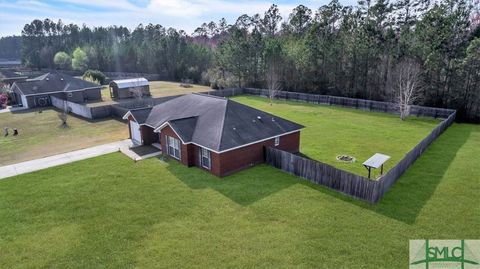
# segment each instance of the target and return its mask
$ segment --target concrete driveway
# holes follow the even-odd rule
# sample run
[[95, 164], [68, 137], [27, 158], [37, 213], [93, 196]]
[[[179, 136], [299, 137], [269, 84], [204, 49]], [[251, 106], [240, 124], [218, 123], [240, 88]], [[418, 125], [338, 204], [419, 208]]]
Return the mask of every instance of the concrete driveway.
[[19, 163], [0, 167], [0, 179], [2, 179], [18, 175], [36, 171], [56, 166], [65, 164], [98, 156], [119, 151], [122, 149], [132, 146], [131, 139], [124, 140], [83, 149], [66, 153], [51, 156], [34, 160]]

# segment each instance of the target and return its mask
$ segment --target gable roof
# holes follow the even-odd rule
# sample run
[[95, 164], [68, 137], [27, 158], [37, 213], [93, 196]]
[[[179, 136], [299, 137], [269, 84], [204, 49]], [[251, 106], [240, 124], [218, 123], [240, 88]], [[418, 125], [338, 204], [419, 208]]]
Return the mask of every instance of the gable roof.
[[191, 117], [180, 119], [170, 121], [170, 126], [175, 130], [182, 140], [183, 141], [192, 141], [193, 136], [195, 131], [196, 125], [198, 118], [198, 116], [193, 116], [195, 117]]
[[177, 133], [184, 143], [193, 143], [217, 152], [223, 151], [295, 131], [300, 130], [303, 126], [290, 121], [236, 102], [228, 99], [214, 96], [199, 94], [191, 94], [178, 97], [153, 107], [145, 122], [157, 131], [168, 125]]
[[135, 87], [147, 86], [149, 83], [147, 79], [143, 78], [132, 78], [130, 79], [114, 80], [109, 83], [112, 84], [116, 84], [119, 89]]
[[69, 92], [83, 90], [93, 88], [100, 88], [101, 86], [87, 81], [70, 76], [57, 72], [50, 72], [38, 77], [32, 79], [28, 79], [24, 81], [18, 81], [14, 83], [20, 92], [24, 95], [34, 95], [51, 93], [60, 92]]
[[132, 109], [127, 112], [123, 117], [123, 119], [128, 119], [129, 114], [130, 115], [134, 118], [137, 123], [141, 124], [145, 124], [146, 120], [148, 117], [152, 109], [152, 107], [148, 107], [146, 108]]

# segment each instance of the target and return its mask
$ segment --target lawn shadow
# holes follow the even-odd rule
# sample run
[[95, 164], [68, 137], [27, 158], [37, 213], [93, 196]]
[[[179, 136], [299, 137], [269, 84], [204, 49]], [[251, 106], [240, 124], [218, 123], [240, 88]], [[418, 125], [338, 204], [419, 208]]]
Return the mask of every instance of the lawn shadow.
[[[293, 185], [299, 183], [295, 181], [282, 176], [283, 171], [271, 169], [269, 166], [258, 166], [240, 171], [229, 176], [221, 178], [217, 177], [202, 169], [195, 167], [187, 168], [173, 160], [166, 160], [170, 164], [167, 169], [180, 180], [192, 189], [213, 189], [239, 205], [246, 206], [276, 193]], [[277, 172], [279, 177], [274, 177]]]
[[467, 141], [474, 126], [455, 124], [444, 132], [441, 136], [430, 145], [427, 149], [387, 192], [381, 200], [376, 204], [371, 204], [329, 189], [320, 185], [316, 185], [306, 181], [302, 183], [322, 192], [333, 196], [342, 200], [402, 222], [409, 224], [413, 224], [424, 206], [429, 201], [459, 150]]

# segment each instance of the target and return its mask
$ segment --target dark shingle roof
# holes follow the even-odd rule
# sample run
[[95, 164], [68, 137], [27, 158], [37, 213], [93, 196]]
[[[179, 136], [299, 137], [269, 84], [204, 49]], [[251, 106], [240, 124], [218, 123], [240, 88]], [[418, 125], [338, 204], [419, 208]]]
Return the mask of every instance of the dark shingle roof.
[[301, 129], [303, 126], [287, 120], [236, 102], [231, 100], [218, 97], [199, 94], [190, 94], [173, 99], [161, 104], [154, 106], [145, 122], [147, 124], [157, 128], [168, 122], [185, 143], [192, 142], [207, 148], [217, 151], [221, 151], [229, 149]]
[[145, 123], [152, 109], [152, 107], [148, 107], [150, 108], [143, 108], [132, 110], [130, 110], [130, 112], [135, 119], [139, 124], [141, 124]]
[[88, 88], [95, 88], [100, 86], [93, 83], [57, 72], [51, 72], [35, 78], [24, 81], [15, 82], [15, 84], [24, 95], [31, 95], [48, 93], [57, 92], [64, 92], [80, 90]]
[[196, 125], [198, 118], [197, 116], [193, 117], [192, 117], [174, 120], [170, 121], [170, 124], [172, 127], [179, 135], [183, 141], [192, 141], [192, 138], [196, 128]]

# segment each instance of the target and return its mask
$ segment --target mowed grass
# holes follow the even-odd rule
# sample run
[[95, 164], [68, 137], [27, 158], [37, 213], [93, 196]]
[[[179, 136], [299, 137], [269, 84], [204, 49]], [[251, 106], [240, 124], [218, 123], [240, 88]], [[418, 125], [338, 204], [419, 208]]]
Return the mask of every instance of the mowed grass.
[[[384, 169], [385, 173], [396, 164], [417, 144], [423, 139], [438, 125], [440, 121], [428, 118], [409, 117], [406, 121], [401, 121], [398, 115], [383, 113], [377, 113], [335, 106], [329, 106], [277, 100], [271, 106], [268, 98], [249, 96], [232, 97], [233, 100], [301, 124], [305, 126], [301, 133], [301, 153], [312, 159], [320, 161], [359, 175], [367, 176], [368, 172], [362, 163], [376, 153], [381, 153], [391, 156], [390, 160], [386, 162]], [[352, 163], [339, 162], [335, 159], [339, 155], [349, 155], [356, 158], [356, 162]], [[380, 171], [372, 169], [372, 178], [380, 175]]]
[[[180, 84], [182, 84], [177, 82], [161, 81], [149, 81], [150, 88], [150, 92], [153, 97], [161, 97], [179, 95], [192, 93], [197, 92], [205, 92], [213, 90], [210, 87], [202, 85], [192, 84], [190, 88], [181, 87]], [[102, 105], [108, 103], [113, 103], [117, 101], [121, 102], [127, 100], [132, 100], [130, 99], [112, 100], [108, 86], [107, 86], [102, 89], [102, 96], [103, 102], [95, 102], [89, 105], [91, 106]]]
[[[92, 146], [116, 141], [128, 138], [128, 127], [123, 123], [117, 120], [109, 119], [94, 121], [88, 121], [84, 119], [73, 116], [67, 118], [68, 127], [64, 129], [61, 125], [61, 121], [58, 116], [58, 111], [50, 108], [48, 109], [41, 109], [25, 110], [12, 113], [0, 113], [0, 126], [2, 133], [0, 137], [0, 166], [25, 161], [75, 150]], [[10, 135], [6, 137], [3, 136], [3, 127], [10, 127]], [[11, 128], [17, 128], [20, 134], [14, 137]]]
[[258, 166], [222, 179], [217, 178], [197, 168], [187, 168], [172, 160], [165, 163], [157, 159], [150, 159], [136, 163], [121, 154], [117, 153], [7, 179], [0, 181], [0, 268], [276, 268], [408, 268], [408, 239], [475, 239], [480, 237], [480, 156], [480, 125], [455, 124], [436, 140], [377, 205], [370, 205], [308, 182], [265, 165]]

